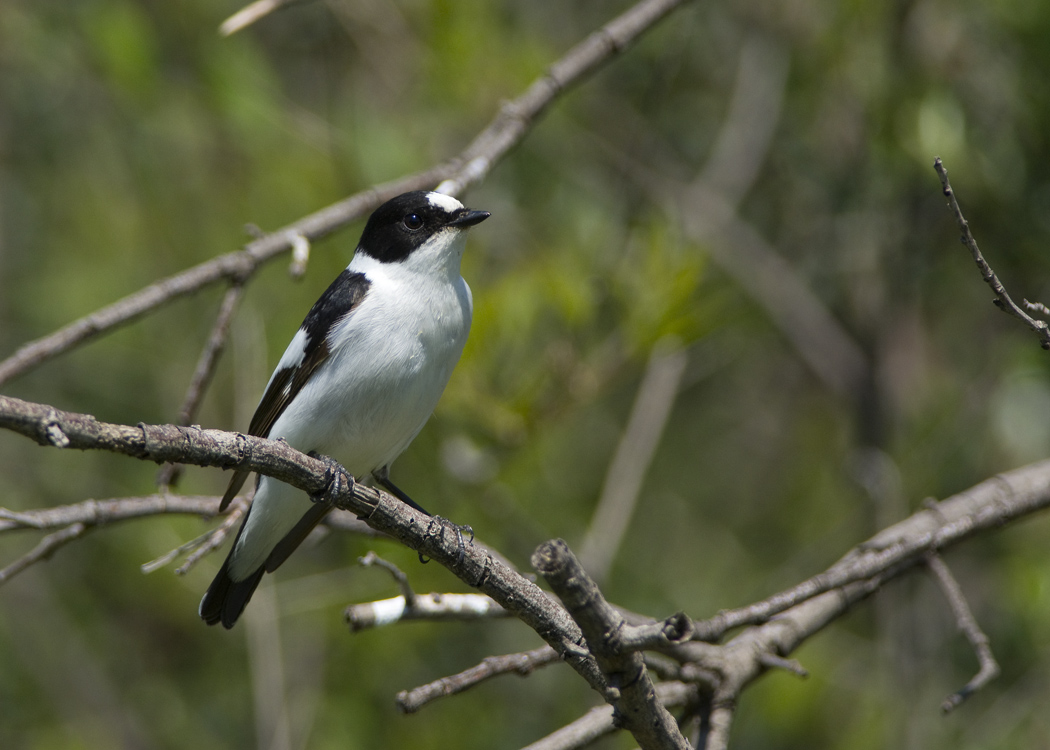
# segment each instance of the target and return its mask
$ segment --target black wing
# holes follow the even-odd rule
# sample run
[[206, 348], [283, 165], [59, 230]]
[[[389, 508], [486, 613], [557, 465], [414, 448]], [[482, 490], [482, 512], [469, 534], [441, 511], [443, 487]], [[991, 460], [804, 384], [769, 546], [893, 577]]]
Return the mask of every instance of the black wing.
[[[360, 305], [367, 293], [370, 283], [364, 273], [350, 272], [347, 268], [336, 278], [309, 311], [300, 328], [305, 334], [306, 341], [302, 360], [295, 367], [284, 367], [275, 372], [250, 423], [248, 434], [267, 438], [273, 425], [308, 381], [311, 375], [330, 356], [329, 336], [334, 326]], [[220, 505], [220, 511], [224, 510], [240, 490], [249, 475], [250, 471], [237, 471], [233, 475]]]

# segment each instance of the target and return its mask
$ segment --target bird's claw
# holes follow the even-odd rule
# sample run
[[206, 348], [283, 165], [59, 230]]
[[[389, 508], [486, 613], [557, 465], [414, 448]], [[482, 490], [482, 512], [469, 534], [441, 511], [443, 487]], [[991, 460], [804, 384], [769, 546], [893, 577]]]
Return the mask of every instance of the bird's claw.
[[308, 495], [312, 501], [322, 503], [333, 502], [331, 498], [337, 498], [343, 493], [345, 488], [352, 486], [354, 482], [354, 478], [341, 464], [330, 457], [312, 451], [306, 454], [313, 458], [323, 461], [325, 465], [324, 479], [325, 485], [323, 489], [317, 493]]
[[[469, 534], [469, 543], [473, 544], [474, 538], [474, 531], [470, 525], [460, 525], [440, 516], [431, 516], [431, 521], [428, 527], [428, 534], [435, 523], [442, 526], [447, 525], [456, 532], [457, 538], [457, 556], [456, 560], [457, 564], [462, 564], [465, 558], [465, 549], [464, 534]], [[420, 562], [424, 564], [429, 561], [422, 553], [419, 553]]]

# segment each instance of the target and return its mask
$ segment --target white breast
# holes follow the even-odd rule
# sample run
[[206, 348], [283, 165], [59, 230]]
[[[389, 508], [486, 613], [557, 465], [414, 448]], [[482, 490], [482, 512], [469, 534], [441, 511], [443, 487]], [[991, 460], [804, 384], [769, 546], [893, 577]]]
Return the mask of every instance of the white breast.
[[458, 274], [458, 256], [452, 273], [434, 273], [433, 265], [425, 266], [422, 273], [411, 257], [403, 263], [381, 263], [361, 254], [350, 265], [351, 270], [364, 273], [372, 284], [362, 303], [329, 343], [332, 354], [275, 424], [270, 437], [284, 437], [290, 444], [305, 451], [313, 450], [336, 458], [358, 477], [391, 463], [417, 435], [433, 411], [461, 355], [471, 325], [472, 303], [469, 287]]

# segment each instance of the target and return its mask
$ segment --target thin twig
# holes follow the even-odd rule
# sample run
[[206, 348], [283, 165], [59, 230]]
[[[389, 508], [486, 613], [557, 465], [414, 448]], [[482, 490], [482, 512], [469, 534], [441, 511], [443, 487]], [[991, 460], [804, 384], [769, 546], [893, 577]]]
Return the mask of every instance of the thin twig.
[[1022, 300], [1024, 306], [1027, 311], [1045, 316], [1050, 316], [1050, 309], [1045, 304], [1038, 302], [1031, 302], [1027, 299]]
[[251, 497], [237, 497], [227, 509], [227, 514], [222, 523], [203, 538], [201, 542], [187, 557], [183, 564], [174, 570], [177, 575], [184, 575], [194, 568], [199, 561], [223, 544], [226, 539], [238, 525], [250, 506], [251, 502]]
[[60, 547], [82, 536], [92, 527], [87, 524], [78, 522], [44, 537], [33, 549], [4, 568], [0, 572], [0, 584], [4, 583], [33, 564], [49, 558]]
[[[901, 564], [887, 571], [886, 575], [855, 582], [808, 600], [790, 609], [766, 624], [746, 630], [715, 651], [706, 650], [697, 654], [698, 666], [705, 666], [720, 677], [711, 700], [709, 727], [705, 746], [706, 750], [726, 750], [737, 702], [744, 688], [772, 667], [781, 669], [792, 662], [781, 658], [798, 648], [803, 642], [880, 588], [884, 582], [908, 569], [909, 565]], [[698, 644], [693, 643], [680, 647], [685, 651]]]
[[[231, 321], [238, 304], [243, 295], [244, 284], [236, 280], [229, 288], [224, 296], [210, 334], [198, 360], [195, 370], [179, 413], [177, 423], [184, 426], [188, 426], [193, 423], [205, 394], [213, 378], [217, 365], [226, 345]], [[160, 469], [156, 482], [159, 487], [175, 486], [182, 470], [177, 464], [166, 464]]]
[[303, 0], [256, 0], [238, 11], [223, 21], [219, 28], [219, 33], [223, 36], [229, 36], [243, 29], [282, 7], [302, 1]]
[[967, 639], [973, 648], [979, 664], [979, 671], [967, 684], [944, 700], [941, 705], [942, 711], [947, 714], [951, 712], [973, 694], [999, 675], [1000, 669], [990, 647], [990, 640], [980, 627], [973, 614], [959, 584], [941, 557], [935, 554], [927, 557], [927, 565], [947, 599], [956, 621], [957, 626]]
[[388, 571], [400, 588], [407, 607], [413, 606], [416, 600], [416, 596], [408, 580], [407, 575], [394, 564], [380, 557], [373, 551], [369, 551], [366, 555], [358, 559], [359, 564], [363, 567], [367, 567], [378, 566]]
[[985, 281], [996, 295], [995, 304], [1000, 309], [1023, 321], [1039, 337], [1042, 348], [1050, 350], [1050, 326], [1044, 321], [1034, 319], [1013, 301], [1007, 291], [983, 256], [971, 232], [968, 222], [964, 217], [948, 178], [947, 172], [940, 158], [935, 158], [934, 167], [940, 179], [944, 194], [948, 199], [948, 204], [956, 220], [961, 232], [960, 240], [969, 250]]
[[41, 338], [28, 343], [0, 363], [0, 384], [24, 373], [86, 341], [132, 321], [157, 308], [225, 279], [247, 279], [263, 264], [290, 250], [299, 237], [313, 242], [357, 220], [386, 200], [406, 191], [428, 188], [438, 184], [441, 191], [455, 196], [484, 179], [492, 168], [529, 133], [550, 105], [590, 75], [631, 46], [633, 42], [686, 0], [642, 0], [570, 49], [518, 97], [502, 105], [495, 117], [458, 156], [420, 172], [368, 188], [249, 243], [243, 250], [222, 255], [153, 284]]
[[99, 525], [139, 518], [171, 514], [186, 514], [208, 517], [216, 516], [221, 498], [213, 496], [181, 496], [157, 494], [152, 495], [103, 500], [88, 500], [69, 505], [15, 512], [0, 508], [0, 533], [10, 531], [29, 528], [43, 530], [61, 528], [77, 523]]
[[560, 661], [560, 656], [548, 645], [524, 652], [487, 657], [479, 664], [464, 671], [400, 693], [396, 697], [397, 706], [403, 713], [413, 713], [434, 700], [460, 693], [496, 676], [513, 673], [523, 676], [531, 674], [534, 670]]
[[669, 418], [687, 362], [687, 355], [676, 338], [663, 338], [654, 346], [627, 424], [608, 469], [600, 498], [581, 546], [580, 558], [584, 566], [597, 582], [605, 580], [622, 542], [642, 489], [643, 483]]

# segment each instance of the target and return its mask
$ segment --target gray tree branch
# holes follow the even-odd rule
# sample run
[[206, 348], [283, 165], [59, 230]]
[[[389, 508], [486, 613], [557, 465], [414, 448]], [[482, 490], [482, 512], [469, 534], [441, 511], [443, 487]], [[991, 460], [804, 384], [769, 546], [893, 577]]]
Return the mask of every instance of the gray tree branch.
[[305, 455], [285, 443], [237, 433], [171, 425], [124, 425], [104, 423], [88, 415], [60, 411], [48, 406], [0, 395], [0, 428], [12, 430], [45, 446], [108, 451], [158, 463], [167, 461], [257, 472], [284, 481], [337, 508], [352, 511], [374, 529], [387, 534], [412, 549], [438, 562], [471, 586], [483, 592], [532, 628], [603, 696], [608, 686], [594, 659], [583, 646], [583, 634], [567, 612], [549, 596], [481, 545], [461, 545], [456, 533], [446, 523], [423, 514], [387, 494], [351, 481], [333, 482], [326, 478], [327, 462]]
[[[944, 194], [948, 199], [948, 205], [958, 224], [961, 233], [960, 240], [969, 250], [984, 280], [996, 295], [994, 302], [999, 309], [1023, 321], [1039, 338], [1042, 348], [1050, 350], [1050, 326], [1044, 321], [1032, 318], [1026, 311], [1016, 304], [983, 256], [971, 231], [968, 222], [964, 217], [948, 178], [947, 171], [939, 157], [934, 161], [934, 167], [940, 179]], [[1039, 305], [1026, 302], [1026, 306], [1033, 311], [1040, 312]]]
[[668, 748], [688, 750], [689, 746], [672, 717], [658, 699], [641, 654], [622, 648], [619, 638], [625, 625], [624, 617], [609, 604], [563, 540], [552, 540], [541, 545], [532, 556], [532, 564], [545, 578], [582, 630], [590, 652], [594, 656], [608, 683], [604, 698], [613, 706], [614, 719], [631, 732], [643, 750], [658, 750]]

